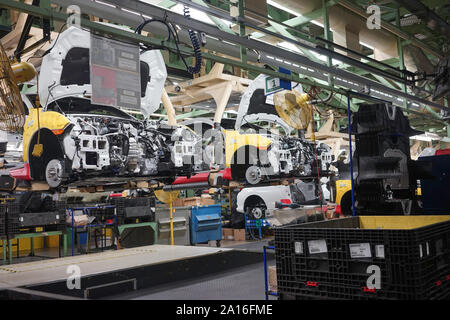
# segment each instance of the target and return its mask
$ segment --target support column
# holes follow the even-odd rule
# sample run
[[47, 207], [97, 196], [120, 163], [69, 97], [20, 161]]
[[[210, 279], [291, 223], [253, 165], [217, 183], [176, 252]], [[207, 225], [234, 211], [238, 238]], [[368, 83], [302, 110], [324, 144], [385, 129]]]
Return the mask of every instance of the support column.
[[[245, 15], [244, 13], [245, 11], [245, 5], [244, 0], [239, 0], [238, 3], [239, 17], [240, 19], [244, 19]], [[247, 51], [246, 47], [242, 46], [240, 48], [240, 54], [241, 60], [243, 63], [247, 63]], [[240, 37], [245, 37], [245, 24], [242, 22], [240, 22], [239, 25], [239, 31]]]
[[[324, 23], [324, 36], [325, 40], [329, 41], [333, 41], [331, 32], [330, 31], [330, 24], [329, 19], [327, 2], [326, 0], [322, 0], [323, 19]], [[328, 78], [328, 83], [331, 87], [333, 84], [333, 77], [329, 73]], [[329, 56], [327, 59], [328, 66], [332, 67], [332, 58]], [[327, 49], [332, 49], [329, 44], [325, 45]]]
[[[397, 42], [399, 61], [399, 66], [401, 70], [405, 70], [403, 47], [402, 39], [401, 38], [397, 36]], [[400, 26], [400, 10], [401, 9], [397, 8], [396, 13], [396, 24], [399, 28]], [[405, 83], [402, 83], [402, 89], [406, 94], [407, 92], [407, 88]], [[406, 108], [408, 107], [406, 98], [403, 98], [403, 107]]]

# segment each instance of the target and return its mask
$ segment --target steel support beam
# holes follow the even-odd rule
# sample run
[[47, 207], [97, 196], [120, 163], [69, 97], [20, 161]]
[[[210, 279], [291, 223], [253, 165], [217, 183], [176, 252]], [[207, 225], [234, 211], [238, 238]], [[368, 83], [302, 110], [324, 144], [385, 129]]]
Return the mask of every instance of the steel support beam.
[[450, 38], [450, 25], [436, 13], [428, 8], [422, 1], [414, 0], [395, 0], [400, 4], [412, 13], [425, 20], [429, 22], [429, 24], [433, 30], [437, 29], [441, 32], [447, 37]]
[[[293, 28], [298, 27], [317, 19], [322, 17], [323, 13], [323, 8], [321, 8], [316, 10], [309, 13], [300, 15], [296, 17], [282, 22], [283, 27], [285, 25]], [[257, 39], [265, 36], [265, 34], [260, 32], [255, 32], [252, 36], [252, 38]], [[326, 2], [325, 6], [332, 6], [337, 3], [336, 2], [337, 1], [333, 0]], [[276, 31], [274, 27], [268, 27], [267, 30], [272, 32]], [[296, 30], [294, 31], [301, 32], [300, 30]], [[274, 21], [272, 22], [276, 22], [278, 21]]]
[[[239, 17], [237, 20], [238, 23], [244, 23], [248, 27], [262, 32], [268, 35], [279, 38], [313, 52], [331, 57], [339, 60], [345, 63], [359, 67], [393, 80], [404, 82], [404, 79], [397, 76], [384, 70], [368, 66], [358, 60], [351, 58], [346, 55], [332, 51], [320, 46], [312, 46], [303, 42], [291, 39], [291, 38], [275, 33], [261, 27], [245, 22], [245, 20]], [[262, 50], [254, 47], [259, 42], [251, 39], [246, 47], [262, 51], [275, 53], [276, 47], [266, 43], [266, 50]], [[235, 19], [221, 12], [211, 8], [202, 8], [207, 13], [219, 16], [234, 21]], [[190, 6], [197, 9], [201, 10], [202, 7], [188, 0], [174, 0], [176, 1]], [[113, 3], [119, 6], [122, 1], [116, 0], [108, 0], [105, 2]], [[131, 1], [136, 2], [136, 0], [127, 0], [127, 3]], [[232, 39], [226, 41], [237, 42]], [[217, 33], [218, 36], [222, 37], [221, 33]], [[202, 30], [201, 28], [196, 30]], [[216, 30], [211, 32], [217, 32]], [[317, 66], [313, 67], [317, 69]]]
[[[323, 78], [323, 73], [331, 74], [343, 78], [347, 81], [336, 81], [336, 84], [352, 90], [360, 91], [366, 86], [386, 92], [380, 96], [386, 100], [386, 94], [390, 94], [394, 100], [397, 97], [402, 97], [414, 102], [424, 104], [441, 109], [450, 110], [440, 104], [417, 97], [408, 94], [395, 89], [389, 88], [375, 81], [359, 76], [350, 73], [340, 69], [314, 62], [305, 57], [262, 42], [229, 34], [200, 21], [188, 20], [181, 16], [172, 12], [164, 11], [161, 15], [170, 21], [181, 26], [204, 32], [215, 37], [240, 45], [245, 46], [249, 49], [253, 49], [263, 54], [272, 54], [278, 58], [272, 59], [265, 59], [266, 63], [278, 65], [292, 70], [299, 73], [303, 73], [300, 64], [313, 70], [311, 77]], [[148, 14], [158, 15], [157, 7], [137, 1], [131, 0], [103, 0], [107, 2], [123, 8], [137, 12]], [[299, 42], [295, 42], [290, 39], [268, 31], [268, 35], [272, 35], [301, 46], [312, 51], [329, 56], [330, 52], [324, 48], [316, 47], [311, 47]], [[356, 62], [342, 54], [332, 53], [333, 57], [342, 61], [345, 63], [361, 65], [367, 67], [364, 63]], [[215, 15], [216, 14], [222, 17], [226, 15], [210, 8], [204, 8], [205, 12]], [[184, 0], [175, 0], [184, 4], [189, 2], [191, 7], [199, 6], [192, 2]], [[257, 26], [247, 24], [247, 26], [257, 30], [266, 31]], [[235, 20], [227, 15], [227, 20]], [[350, 81], [352, 86], [347, 86]], [[299, 64], [299, 68], [294, 66]]]
[[[381, 22], [381, 27], [386, 30], [393, 34], [398, 36], [405, 40], [409, 40], [414, 45], [424, 50], [438, 58], [441, 59], [443, 58], [443, 55], [434, 48], [433, 48], [419, 40], [418, 40], [413, 36], [405, 32], [398, 27], [384, 21]], [[366, 18], [369, 16], [364, 9], [354, 4], [356, 3], [347, 0], [338, 0], [338, 4], [359, 15]]]
[[[409, 95], [403, 93], [403, 92], [386, 87], [378, 83], [350, 73], [313, 62], [305, 57], [253, 40], [244, 39], [219, 30], [217, 28], [201, 22], [193, 20], [187, 20], [182, 16], [141, 2], [108, 0], [109, 3], [114, 3], [121, 6], [128, 5], [125, 9], [156, 17], [160, 15], [170, 21], [183, 27], [189, 26], [192, 30], [200, 30], [220, 37], [225, 40], [234, 42], [240, 45], [247, 45], [247, 48], [258, 50], [262, 53], [276, 51], [278, 59], [266, 59], [274, 64], [278, 63], [287, 67], [291, 64], [291, 69], [296, 69], [301, 72], [302, 70], [301, 65], [307, 66], [308, 72], [312, 73], [311, 77], [317, 76], [325, 72], [348, 79], [338, 84], [346, 87], [346, 82], [353, 82], [347, 85], [349, 89], [357, 91], [362, 88], [362, 84], [371, 86], [392, 94], [394, 99], [397, 96], [401, 96], [416, 102], [446, 110], [450, 110], [442, 105]], [[166, 42], [152, 38], [147, 37], [87, 20], [81, 18], [81, 25], [83, 27], [129, 41], [168, 47], [175, 50], [175, 44], [171, 42]], [[303, 79], [293, 74], [288, 75], [273, 71], [250, 64], [225, 58], [209, 53], [204, 53], [204, 57], [214, 61], [239, 67], [243, 69], [279, 77], [284, 79], [302, 83], [308, 85], [315, 85], [324, 89], [341, 93], [348, 91], [334, 88]], [[2, 0], [0, 6], [55, 20], [66, 21], [67, 15], [56, 11], [35, 7], [19, 2], [11, 0]], [[193, 54], [192, 49], [182, 46], [181, 47], [182, 52], [186, 54]], [[418, 112], [410, 111], [426, 117], [428, 117]]]

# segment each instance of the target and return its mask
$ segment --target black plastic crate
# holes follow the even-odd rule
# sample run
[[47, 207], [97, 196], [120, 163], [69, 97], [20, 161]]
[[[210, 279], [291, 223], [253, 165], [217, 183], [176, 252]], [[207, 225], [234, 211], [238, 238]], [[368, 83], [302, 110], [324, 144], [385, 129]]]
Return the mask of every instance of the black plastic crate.
[[109, 202], [116, 207], [117, 218], [117, 222], [119, 225], [122, 224], [148, 222], [153, 222], [155, 218], [154, 215], [154, 210], [151, 209], [155, 207], [155, 199], [152, 197], [148, 197], [126, 198], [118, 197], [116, 198], [111, 198]]
[[[415, 216], [379, 217], [356, 217], [275, 228], [275, 244], [277, 271], [278, 292], [299, 299], [306, 296], [324, 299], [437, 299], [450, 298], [450, 216]], [[367, 282], [371, 274], [369, 268], [374, 266], [379, 269], [381, 289], [370, 290]], [[410, 224], [415, 221], [426, 226], [413, 229], [390, 230], [386, 227], [392, 222]], [[384, 229], [363, 229], [364, 225], [377, 220], [379, 225], [384, 223]]]
[[143, 207], [154, 206], [155, 204], [155, 199], [152, 197], [139, 197], [135, 198], [125, 198], [124, 201], [124, 206], [127, 207]]
[[6, 218], [6, 214], [7, 210], [6, 204], [0, 204], [0, 219], [4, 219]]
[[110, 205], [111, 205], [115, 206], [116, 210], [116, 220], [118, 225], [120, 225], [124, 224], [125, 217], [124, 219], [125, 211], [125, 206], [124, 208], [125, 203], [124, 198], [120, 197], [116, 197], [118, 198], [113, 198], [109, 200]]
[[66, 217], [64, 211], [53, 211], [49, 212], [45, 212], [25, 213], [19, 213], [19, 224], [21, 228], [32, 227], [37, 227], [51, 225], [66, 225]]
[[6, 233], [6, 205], [4, 204], [0, 204], [0, 236], [4, 236]]
[[410, 156], [410, 149], [409, 138], [407, 135], [395, 134], [397, 135], [392, 135], [385, 133], [377, 133], [375, 134], [365, 134], [356, 136], [356, 148], [359, 157], [377, 157], [381, 156], [385, 154], [386, 150], [391, 149], [397, 149], [402, 151], [406, 156]]
[[23, 212], [24, 212], [24, 206], [22, 203], [14, 202], [8, 202], [4, 205], [6, 205], [6, 229], [5, 233], [9, 235], [14, 235], [20, 233], [19, 214]]
[[6, 235], [6, 219], [4, 218], [0, 218], [0, 236], [2, 236]]
[[95, 221], [93, 222], [102, 223], [106, 223], [108, 219], [109, 220], [114, 220], [115, 218], [115, 207], [100, 207], [94, 208], [90, 207], [92, 208], [87, 209], [87, 214], [92, 217], [96, 217]]

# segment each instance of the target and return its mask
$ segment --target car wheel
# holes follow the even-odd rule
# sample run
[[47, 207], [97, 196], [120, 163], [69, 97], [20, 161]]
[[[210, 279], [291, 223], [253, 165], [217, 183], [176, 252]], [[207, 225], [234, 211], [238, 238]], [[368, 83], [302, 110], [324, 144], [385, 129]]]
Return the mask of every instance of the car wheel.
[[265, 218], [265, 214], [267, 209], [265, 205], [261, 202], [259, 202], [252, 206], [248, 206], [247, 209], [247, 215], [253, 218], [254, 219], [261, 219]]
[[48, 184], [51, 188], [57, 188], [62, 184], [64, 180], [63, 176], [64, 172], [64, 164], [62, 160], [56, 159], [51, 159], [47, 164], [45, 171], [45, 177]]
[[246, 181], [250, 184], [255, 185], [261, 182], [262, 178], [262, 173], [260, 168], [256, 166], [251, 166], [247, 168], [245, 174]]

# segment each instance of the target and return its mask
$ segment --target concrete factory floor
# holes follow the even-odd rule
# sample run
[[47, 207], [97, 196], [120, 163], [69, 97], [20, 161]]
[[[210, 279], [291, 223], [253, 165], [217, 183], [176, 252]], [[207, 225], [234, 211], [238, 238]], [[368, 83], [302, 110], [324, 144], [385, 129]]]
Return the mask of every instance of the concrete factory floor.
[[[164, 264], [177, 261], [181, 262], [223, 253], [230, 253], [236, 251], [237, 256], [222, 259], [232, 259], [227, 262], [219, 258], [216, 263], [210, 261], [205, 270], [194, 274], [188, 273], [183, 275], [184, 269], [189, 270], [187, 266], [178, 270], [181, 276], [173, 281], [156, 283], [142, 288], [136, 291], [124, 291], [118, 295], [119, 290], [105, 297], [109, 299], [149, 299], [153, 300], [168, 299], [189, 299], [212, 300], [221, 299], [264, 299], [264, 281], [263, 246], [268, 244], [269, 238], [261, 241], [223, 241], [221, 248], [213, 247], [213, 243], [194, 246], [179, 246], [157, 245], [119, 250], [111, 250], [99, 253], [78, 255], [71, 257], [50, 259], [57, 256], [57, 249], [46, 249], [36, 250], [37, 257], [29, 257], [25, 256], [14, 260], [15, 264], [0, 266], [0, 290], [9, 288], [22, 287], [32, 288], [38, 286], [37, 291], [56, 292], [38, 287], [48, 283], [61, 282], [67, 278], [67, 266], [75, 264], [81, 267], [83, 277], [95, 277], [102, 274], [112, 274], [120, 270], [125, 270], [142, 266]], [[246, 264], [245, 251], [254, 256]], [[157, 275], [161, 271], [153, 272], [153, 276]], [[269, 265], [274, 264], [274, 260], [270, 260]], [[226, 267], [221, 265], [226, 262]]]
[[155, 264], [163, 262], [186, 259], [193, 257], [217, 253], [217, 252], [231, 250], [223, 248], [219, 249], [215, 248], [180, 246], [174, 246], [155, 245], [121, 250], [107, 251], [100, 253], [53, 259], [10, 265], [0, 267], [0, 288], [16, 287], [49, 282], [67, 279], [67, 266], [76, 265], [80, 267], [83, 276], [98, 274], [141, 265]]
[[[235, 268], [231, 270], [189, 280], [176, 282], [170, 284], [137, 291], [110, 297], [108, 299], [117, 300], [129, 299], [134, 300], [250, 300], [265, 300], [264, 269], [263, 257], [261, 254], [261, 262], [239, 268]], [[222, 240], [222, 247], [259, 252], [263, 253], [263, 246], [267, 244], [273, 238], [267, 238], [260, 241], [238, 241]], [[268, 266], [275, 265], [275, 259], [268, 259]], [[268, 300], [276, 300], [276, 297], [270, 296]]]
[[260, 263], [233, 269], [228, 271], [194, 279], [170, 284], [170, 285], [156, 287], [145, 290], [141, 290], [121, 295], [110, 297], [110, 299], [117, 300], [129, 299], [134, 300], [250, 300], [265, 300], [264, 292], [265, 288], [264, 283], [264, 263]]

